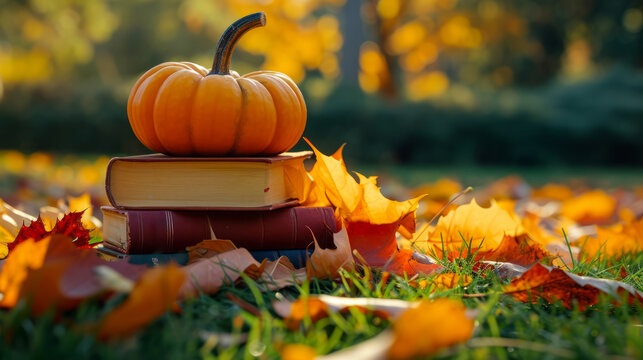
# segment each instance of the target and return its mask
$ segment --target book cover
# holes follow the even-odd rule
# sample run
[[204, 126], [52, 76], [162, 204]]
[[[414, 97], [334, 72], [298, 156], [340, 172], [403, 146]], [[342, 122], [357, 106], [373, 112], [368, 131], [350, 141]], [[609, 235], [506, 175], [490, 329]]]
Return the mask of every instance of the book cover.
[[141, 210], [124, 210], [111, 207], [103, 207], [103, 233], [105, 246], [110, 247], [124, 253], [134, 254], [147, 253], [170, 253], [184, 251], [187, 246], [192, 246], [203, 240], [216, 238], [230, 240], [238, 247], [243, 247], [251, 251], [262, 250], [275, 250], [304, 249], [313, 243], [313, 236], [322, 248], [334, 248], [333, 235], [338, 231], [333, 209], [329, 207], [292, 207], [269, 211], [249, 211], [245, 212], [211, 211]]

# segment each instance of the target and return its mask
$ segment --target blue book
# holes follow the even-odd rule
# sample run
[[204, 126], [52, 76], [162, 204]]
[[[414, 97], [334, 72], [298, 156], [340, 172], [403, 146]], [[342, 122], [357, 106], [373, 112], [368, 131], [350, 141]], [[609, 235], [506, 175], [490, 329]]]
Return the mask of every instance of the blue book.
[[[149, 266], [168, 263], [173, 261], [180, 265], [187, 265], [189, 257], [187, 252], [182, 252], [166, 254], [124, 254], [105, 247], [98, 247], [97, 249], [100, 254], [108, 258], [126, 259], [130, 264], [139, 264]], [[311, 255], [313, 250], [299, 249], [290, 249], [288, 250], [266, 250], [250, 251], [251, 254], [259, 263], [265, 259], [272, 261], [277, 259], [282, 256], [286, 256], [296, 268], [304, 267], [306, 263], [307, 253]]]

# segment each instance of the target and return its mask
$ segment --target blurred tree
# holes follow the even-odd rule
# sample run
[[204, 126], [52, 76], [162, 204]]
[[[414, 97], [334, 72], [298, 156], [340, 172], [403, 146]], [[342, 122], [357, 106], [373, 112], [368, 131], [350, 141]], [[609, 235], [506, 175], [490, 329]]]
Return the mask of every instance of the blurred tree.
[[[254, 12], [265, 11], [267, 18], [267, 26], [259, 31], [248, 32], [239, 42], [240, 47], [250, 53], [264, 57], [262, 68], [284, 72], [297, 82], [303, 81], [307, 71], [318, 70], [325, 78], [336, 78], [339, 74], [339, 64], [337, 54], [343, 44], [337, 17], [323, 8], [344, 6], [344, 0], [277, 0], [273, 1], [247, 0], [228, 0], [217, 2], [210, 0], [183, 0], [183, 16], [189, 30], [196, 33], [204, 32], [212, 37], [215, 42], [226, 26], [238, 18]], [[227, 21], [222, 21], [213, 14], [224, 12]]]
[[69, 76], [75, 65], [90, 62], [94, 56], [94, 45], [108, 40], [118, 24], [118, 19], [109, 8], [107, 0], [97, 0], [89, 1], [77, 0], [61, 1], [39, 0], [23, 1], [9, 0], [3, 2], [0, 11], [0, 80], [7, 84], [40, 82], [49, 79], [55, 73], [61, 76]]
[[362, 0], [364, 20], [373, 28], [371, 39], [362, 45], [360, 59], [360, 85], [365, 92], [379, 92], [391, 98], [400, 98], [402, 85], [407, 98], [421, 100], [445, 93], [452, 82], [481, 87], [502, 87], [510, 85], [534, 85], [541, 84], [560, 74], [575, 77], [591, 74], [596, 62], [623, 61], [640, 67], [643, 60], [643, 51], [640, 45], [643, 40], [643, 2], [639, 0], [599, 2], [591, 0], [564, 2], [548, 0], [538, 2], [503, 0]]

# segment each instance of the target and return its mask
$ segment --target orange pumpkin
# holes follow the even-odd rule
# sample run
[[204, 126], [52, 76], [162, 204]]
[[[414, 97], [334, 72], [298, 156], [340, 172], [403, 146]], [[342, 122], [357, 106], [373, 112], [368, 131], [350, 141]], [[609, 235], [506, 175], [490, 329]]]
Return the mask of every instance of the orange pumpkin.
[[303, 134], [306, 122], [306, 106], [302, 95], [295, 83], [286, 74], [270, 71], [259, 71], [240, 76], [229, 68], [230, 60], [234, 47], [241, 36], [252, 28], [265, 25], [265, 14], [261, 12], [239, 19], [225, 31], [218, 43], [211, 72], [198, 65], [187, 62], [171, 62], [160, 64], [146, 72], [133, 87], [128, 100], [128, 115], [131, 126], [138, 139], [151, 150], [171, 155], [190, 156], [255, 155], [271, 155], [287, 151], [295, 145]]

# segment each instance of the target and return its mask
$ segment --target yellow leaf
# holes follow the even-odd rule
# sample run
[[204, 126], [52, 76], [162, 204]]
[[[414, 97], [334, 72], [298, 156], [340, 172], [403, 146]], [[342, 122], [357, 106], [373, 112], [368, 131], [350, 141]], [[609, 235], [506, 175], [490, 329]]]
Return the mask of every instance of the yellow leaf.
[[317, 161], [311, 173], [315, 182], [322, 186], [331, 204], [340, 210], [340, 214], [351, 214], [358, 206], [362, 197], [362, 190], [353, 177], [347, 172], [343, 161], [331, 156], [327, 156], [318, 151], [308, 140], [304, 138], [312, 148], [316, 156]]
[[562, 204], [561, 215], [582, 224], [589, 224], [602, 223], [608, 221], [612, 216], [616, 208], [616, 201], [602, 190], [594, 190], [585, 193], [577, 197], [566, 200]]
[[446, 250], [458, 250], [463, 246], [463, 240], [470, 244], [473, 250], [480, 248], [480, 251], [489, 251], [498, 247], [506, 235], [514, 237], [525, 233], [524, 229], [515, 214], [511, 214], [494, 203], [488, 208], [480, 207], [474, 199], [468, 204], [460, 206], [445, 216], [440, 218], [428, 242], [440, 248], [443, 240]]

